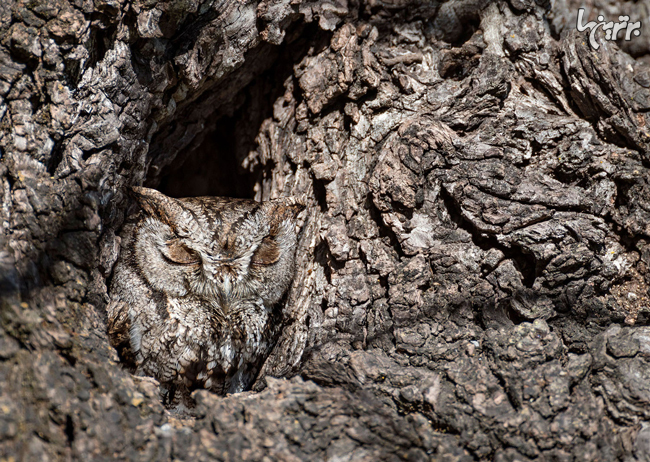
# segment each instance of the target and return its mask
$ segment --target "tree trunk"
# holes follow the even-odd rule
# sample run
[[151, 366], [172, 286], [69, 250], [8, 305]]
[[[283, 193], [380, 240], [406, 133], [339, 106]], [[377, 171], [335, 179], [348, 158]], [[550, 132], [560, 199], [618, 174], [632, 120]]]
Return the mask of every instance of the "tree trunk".
[[[650, 453], [650, 161], [646, 114], [650, 108], [650, 32], [615, 43], [599, 31], [600, 48], [592, 49], [587, 32], [575, 31], [579, 2], [456, 0], [442, 3], [410, 0], [267, 0], [261, 1], [4, 0], [0, 6], [0, 449], [1, 460], [500, 460], [648, 460]], [[298, 271], [286, 302], [282, 335], [251, 391], [224, 397], [197, 390], [195, 416], [183, 419], [163, 409], [154, 379], [133, 376], [123, 369], [106, 335], [107, 285], [120, 248], [119, 229], [133, 208], [126, 187], [143, 184], [173, 196], [219, 195], [265, 199], [288, 195], [303, 195], [311, 206], [298, 253]], [[608, 3], [595, 0], [584, 18], [645, 20], [649, 7], [643, 2]]]

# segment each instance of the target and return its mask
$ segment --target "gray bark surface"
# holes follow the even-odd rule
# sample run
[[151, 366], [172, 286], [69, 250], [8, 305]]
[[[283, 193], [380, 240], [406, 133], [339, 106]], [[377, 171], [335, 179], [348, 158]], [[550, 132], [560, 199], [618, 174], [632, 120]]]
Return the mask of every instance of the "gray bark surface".
[[[649, 460], [650, 452], [650, 162], [647, 112], [650, 108], [650, 31], [628, 42], [602, 42], [597, 51], [574, 29], [579, 2], [568, 1], [263, 0], [3, 0], [0, 11], [0, 460], [263, 460], [398, 461]], [[186, 419], [163, 409], [154, 379], [129, 375], [108, 343], [105, 324], [106, 290], [120, 246], [119, 229], [133, 209], [126, 188], [143, 183], [173, 196], [224, 195], [265, 199], [286, 195], [304, 196], [311, 207], [298, 254], [298, 273], [287, 299], [283, 332], [252, 391], [223, 397], [197, 390], [195, 416]], [[647, 2], [589, 2], [593, 16], [647, 18]]]

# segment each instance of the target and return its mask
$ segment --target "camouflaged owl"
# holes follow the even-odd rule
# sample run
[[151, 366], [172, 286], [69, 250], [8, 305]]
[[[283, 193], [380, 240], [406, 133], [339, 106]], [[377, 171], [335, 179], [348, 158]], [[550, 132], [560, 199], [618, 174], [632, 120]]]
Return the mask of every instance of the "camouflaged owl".
[[123, 358], [138, 373], [154, 377], [161, 383], [165, 403], [171, 405], [187, 398], [192, 390], [202, 387], [220, 394], [239, 392], [250, 386], [278, 336], [282, 321], [281, 310], [277, 307], [293, 280], [295, 254], [300, 226], [298, 215], [305, 207], [293, 198], [283, 198], [260, 203], [252, 200], [215, 197], [171, 198], [153, 189], [137, 187], [132, 190], [142, 211], [123, 228], [121, 253], [114, 269], [110, 290], [108, 320], [110, 339]]

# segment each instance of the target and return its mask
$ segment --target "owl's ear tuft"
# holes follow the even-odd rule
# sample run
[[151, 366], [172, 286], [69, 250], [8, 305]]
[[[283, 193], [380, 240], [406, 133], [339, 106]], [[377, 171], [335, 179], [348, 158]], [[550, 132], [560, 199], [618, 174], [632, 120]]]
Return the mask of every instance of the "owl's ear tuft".
[[171, 198], [156, 190], [143, 187], [130, 187], [133, 196], [144, 212], [151, 216], [156, 217], [168, 225], [176, 232], [177, 228], [176, 223], [178, 218], [182, 216], [184, 210], [175, 199]]
[[132, 187], [130, 188], [132, 195], [143, 210], [148, 214], [154, 216], [159, 216], [164, 214], [169, 207], [169, 205], [172, 199], [153, 189], [142, 187]]
[[269, 201], [269, 203], [273, 208], [273, 212], [272, 216], [279, 222], [289, 218], [295, 220], [298, 216], [306, 207], [303, 201], [295, 197], [286, 197]]
[[302, 203], [297, 202], [288, 206], [287, 207], [292, 215], [294, 219], [306, 208], [306, 205]]

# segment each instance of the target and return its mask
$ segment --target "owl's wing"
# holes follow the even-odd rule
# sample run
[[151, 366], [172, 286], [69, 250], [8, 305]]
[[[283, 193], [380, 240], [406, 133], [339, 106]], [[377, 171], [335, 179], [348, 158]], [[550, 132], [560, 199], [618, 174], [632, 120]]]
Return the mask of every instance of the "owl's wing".
[[114, 301], [109, 302], [108, 311], [108, 333], [111, 345], [116, 349], [122, 362], [130, 367], [135, 367], [135, 356], [131, 348], [130, 341], [130, 333], [131, 323], [128, 311], [128, 307], [126, 303], [122, 301]]

